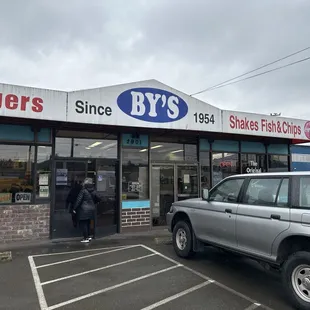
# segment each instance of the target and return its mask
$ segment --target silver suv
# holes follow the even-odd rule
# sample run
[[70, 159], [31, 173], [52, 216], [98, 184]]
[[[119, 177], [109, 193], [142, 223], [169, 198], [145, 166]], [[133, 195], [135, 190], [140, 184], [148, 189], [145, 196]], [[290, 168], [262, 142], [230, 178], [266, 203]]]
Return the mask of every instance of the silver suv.
[[206, 245], [210, 245], [255, 259], [265, 266], [279, 270], [282, 274], [283, 282], [291, 302], [298, 309], [310, 309], [310, 172], [287, 172], [285, 173], [267, 173], [238, 175], [227, 177], [210, 190], [204, 189], [202, 198], [185, 200], [173, 203], [167, 217], [169, 231], [173, 233], [173, 246], [178, 256], [185, 258], [192, 256], [195, 252], [202, 251]]

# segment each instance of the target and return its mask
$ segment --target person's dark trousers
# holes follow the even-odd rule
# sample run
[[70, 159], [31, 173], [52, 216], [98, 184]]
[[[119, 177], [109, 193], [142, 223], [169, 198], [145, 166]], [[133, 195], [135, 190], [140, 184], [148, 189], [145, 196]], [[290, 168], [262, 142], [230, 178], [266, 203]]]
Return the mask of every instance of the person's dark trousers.
[[85, 239], [89, 238], [90, 226], [90, 220], [81, 220], [80, 223], [80, 227], [82, 231], [84, 239]]
[[74, 213], [72, 213], [72, 219], [73, 225], [76, 229], [77, 225], [77, 215]]

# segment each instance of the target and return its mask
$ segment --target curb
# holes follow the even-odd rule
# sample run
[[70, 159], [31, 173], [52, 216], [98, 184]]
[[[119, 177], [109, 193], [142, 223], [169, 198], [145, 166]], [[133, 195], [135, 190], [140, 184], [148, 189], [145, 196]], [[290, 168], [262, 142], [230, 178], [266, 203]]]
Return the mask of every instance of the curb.
[[[80, 238], [69, 238], [67, 239], [41, 240], [17, 243], [4, 244], [0, 244], [0, 262], [5, 261], [12, 261], [12, 252], [14, 255], [18, 255], [27, 253], [28, 255], [33, 254], [38, 252], [43, 253], [48, 253], [57, 249], [64, 248], [68, 249], [72, 248], [73, 251], [76, 247]], [[138, 243], [145, 242], [155, 243], [156, 245], [165, 244], [172, 244], [172, 237], [168, 231], [162, 231], [160, 232], [147, 233], [117, 234], [108, 236], [96, 239], [96, 243], [104, 245], [109, 244], [116, 244], [126, 242], [134, 242], [136, 239]]]

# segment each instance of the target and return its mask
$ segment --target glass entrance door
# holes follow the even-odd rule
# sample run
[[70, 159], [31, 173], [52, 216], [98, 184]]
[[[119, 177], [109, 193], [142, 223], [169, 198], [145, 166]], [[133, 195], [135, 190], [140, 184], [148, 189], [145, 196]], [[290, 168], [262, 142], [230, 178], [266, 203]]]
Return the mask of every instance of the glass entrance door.
[[160, 226], [166, 224], [166, 214], [169, 210], [171, 205], [175, 200], [175, 178], [174, 165], [153, 165], [151, 172], [151, 206], [152, 214], [153, 226]]
[[86, 177], [91, 177], [94, 181], [95, 188], [102, 201], [97, 205], [95, 221], [91, 221], [91, 231], [98, 237], [117, 232], [118, 206], [118, 191], [116, 179], [118, 174], [118, 161], [113, 159], [69, 160], [67, 159], [56, 161], [56, 170], [55, 199], [52, 224], [52, 238], [68, 238], [81, 236], [81, 232], [78, 224], [70, 212], [70, 206], [68, 203], [68, 198], [77, 196], [79, 191], [76, 185], [83, 182]]
[[75, 188], [74, 188], [77, 183], [81, 183], [86, 177], [87, 173], [87, 161], [56, 161], [56, 173], [55, 196], [55, 200], [53, 217], [52, 230], [52, 238], [66, 238], [73, 237], [82, 235], [77, 224], [72, 220], [72, 216], [69, 212], [69, 206], [67, 202], [69, 195], [74, 195]]
[[177, 185], [178, 183], [177, 190], [177, 201], [193, 198], [198, 198], [198, 169], [196, 165], [177, 165], [176, 169], [177, 179]]
[[119, 165], [117, 160], [109, 159], [98, 159], [96, 169], [96, 184], [97, 192], [101, 199], [101, 201], [97, 206], [96, 229], [96, 236], [103, 236], [108, 234], [117, 233], [118, 206], [119, 206], [117, 197], [119, 197], [118, 190], [118, 184], [117, 180], [118, 170]]
[[173, 202], [191, 198], [198, 198], [198, 166], [196, 165], [163, 164], [153, 164], [151, 168], [151, 207], [153, 226], [159, 226], [166, 225], [166, 216]]

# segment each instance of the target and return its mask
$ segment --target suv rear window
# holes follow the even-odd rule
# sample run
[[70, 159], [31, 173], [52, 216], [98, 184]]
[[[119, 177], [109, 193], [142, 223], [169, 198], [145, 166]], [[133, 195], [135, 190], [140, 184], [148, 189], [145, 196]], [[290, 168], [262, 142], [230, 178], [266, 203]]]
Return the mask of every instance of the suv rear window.
[[299, 205], [302, 209], [302, 207], [306, 208], [310, 208], [310, 177], [301, 177], [300, 179], [299, 188], [300, 186], [299, 197]]

